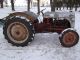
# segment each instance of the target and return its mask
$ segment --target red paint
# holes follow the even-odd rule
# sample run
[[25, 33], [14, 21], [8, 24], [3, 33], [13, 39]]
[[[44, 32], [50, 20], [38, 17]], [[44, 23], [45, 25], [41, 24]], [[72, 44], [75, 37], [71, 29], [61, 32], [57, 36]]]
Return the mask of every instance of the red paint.
[[43, 22], [39, 23], [38, 20], [35, 20], [33, 24], [35, 29], [35, 32], [39, 33], [46, 32], [56, 32], [60, 33], [65, 29], [68, 27], [65, 27], [65, 23], [69, 22], [68, 21], [67, 19], [67, 21], [63, 20], [55, 20], [54, 22], [52, 18], [45, 18], [44, 17]]

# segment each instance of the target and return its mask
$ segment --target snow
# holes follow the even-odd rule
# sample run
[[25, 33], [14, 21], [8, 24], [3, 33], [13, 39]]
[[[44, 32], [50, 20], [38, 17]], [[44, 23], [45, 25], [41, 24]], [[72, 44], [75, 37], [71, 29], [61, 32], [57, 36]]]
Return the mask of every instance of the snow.
[[[13, 46], [9, 43], [7, 41], [4, 37], [3, 34], [3, 26], [0, 26], [0, 60], [80, 60], [80, 55], [79, 57], [80, 53], [80, 40], [78, 44], [70, 48], [66, 48], [61, 46], [59, 40], [59, 35], [56, 33], [42, 33], [36, 34], [33, 41], [27, 46], [23, 47], [19, 47]], [[75, 19], [76, 23], [75, 21], [76, 25], [75, 23], [75, 29], [77, 29], [77, 31], [79, 34], [80, 36], [80, 19], [79, 15], [80, 17], [80, 12], [75, 12]], [[10, 8], [3, 8], [5, 9], [0, 9], [0, 18], [2, 18], [9, 14], [9, 13], [13, 11], [10, 10]], [[36, 12], [35, 8], [31, 8], [33, 9], [30, 11], [34, 11], [35, 10]], [[20, 8], [17, 8], [17, 11], [20, 11]], [[27, 9], [25, 8], [23, 8], [23, 11]], [[47, 10], [49, 10], [48, 8]]]

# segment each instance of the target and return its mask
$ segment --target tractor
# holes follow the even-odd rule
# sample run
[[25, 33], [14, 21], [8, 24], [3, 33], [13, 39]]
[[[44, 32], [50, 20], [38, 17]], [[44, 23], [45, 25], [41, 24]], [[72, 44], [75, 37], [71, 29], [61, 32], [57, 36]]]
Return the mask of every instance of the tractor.
[[33, 40], [36, 33], [45, 33], [52, 32], [50, 33], [57, 32], [59, 35], [59, 37], [61, 45], [65, 47], [71, 47], [77, 44], [79, 40], [79, 36], [75, 28], [74, 29], [75, 25], [75, 13], [71, 11], [69, 12], [45, 12], [44, 14], [42, 9], [41, 13], [42, 11], [42, 15], [43, 19], [41, 20], [37, 18], [40, 17], [36, 14], [32, 12], [28, 11], [21, 12], [17, 12], [11, 13], [2, 20], [6, 20], [5, 21], [3, 28], [3, 33], [6, 40], [10, 43], [15, 46], [26, 46]]

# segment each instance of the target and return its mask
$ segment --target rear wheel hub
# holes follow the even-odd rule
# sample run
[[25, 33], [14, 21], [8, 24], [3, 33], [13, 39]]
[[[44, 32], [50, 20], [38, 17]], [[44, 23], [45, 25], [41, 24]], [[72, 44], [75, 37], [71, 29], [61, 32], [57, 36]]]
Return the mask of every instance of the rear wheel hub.
[[11, 24], [10, 24], [7, 31], [11, 39], [12, 40], [17, 43], [21, 43], [28, 39], [29, 35], [29, 32], [26, 26], [23, 24], [19, 22], [15, 22]]

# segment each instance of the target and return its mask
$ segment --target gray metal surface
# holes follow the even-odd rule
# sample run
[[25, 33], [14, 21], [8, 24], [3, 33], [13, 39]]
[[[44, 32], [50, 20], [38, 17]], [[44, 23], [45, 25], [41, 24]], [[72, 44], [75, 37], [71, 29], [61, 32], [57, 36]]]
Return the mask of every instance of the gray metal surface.
[[75, 13], [73, 12], [46, 12], [45, 14], [44, 12], [44, 17], [50, 17], [54, 19], [55, 17], [58, 21], [59, 20], [67, 19], [70, 23], [72, 28], [74, 28], [75, 22]]

